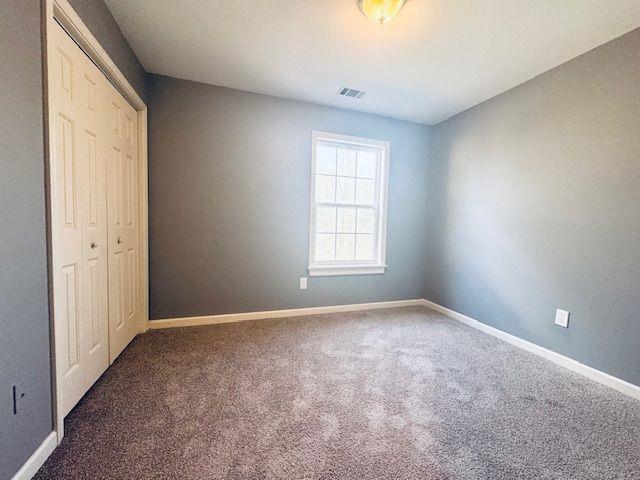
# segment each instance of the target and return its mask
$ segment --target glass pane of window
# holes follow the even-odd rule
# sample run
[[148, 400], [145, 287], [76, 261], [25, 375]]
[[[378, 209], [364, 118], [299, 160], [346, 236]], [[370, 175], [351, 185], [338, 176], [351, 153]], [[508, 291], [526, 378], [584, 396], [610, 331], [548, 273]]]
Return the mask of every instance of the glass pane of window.
[[348, 149], [339, 149], [337, 152], [337, 175], [341, 175], [355, 177], [356, 171], [356, 151]]
[[329, 176], [325, 175], [316, 175], [316, 201], [324, 203], [328, 202], [332, 203], [335, 202], [336, 177]]
[[367, 208], [358, 208], [357, 215], [357, 233], [374, 233], [375, 225], [375, 213], [373, 209]]
[[364, 178], [376, 178], [377, 156], [377, 152], [371, 151], [357, 151], [357, 176]]
[[316, 173], [321, 174], [335, 175], [336, 171], [336, 148], [324, 145], [318, 145], [317, 149], [316, 158]]
[[354, 260], [355, 240], [355, 235], [351, 234], [337, 234], [336, 251], [336, 260]]
[[355, 179], [351, 178], [337, 177], [337, 185], [336, 202], [341, 203], [354, 203], [355, 199]]
[[[311, 262], [316, 262], [320, 265], [341, 267], [360, 264], [369, 265], [376, 261], [381, 251], [380, 229], [386, 222], [380, 216], [380, 195], [384, 193], [381, 189], [387, 179], [380, 176], [387, 170], [384, 153], [384, 148], [378, 147], [377, 142], [364, 139], [351, 142], [342, 137], [329, 134], [317, 134], [315, 148], [315, 171], [312, 172], [315, 192], [312, 204], [313, 222], [310, 227], [310, 235], [314, 242]], [[332, 271], [328, 268], [328, 273], [337, 273]]]
[[360, 205], [374, 205], [374, 180], [362, 179], [358, 178], [356, 181], [356, 193], [357, 191], [356, 203]]
[[338, 207], [337, 212], [337, 232], [342, 233], [355, 233], [356, 229], [356, 209], [349, 207]]
[[356, 234], [356, 243], [355, 256], [356, 260], [373, 260], [373, 240], [374, 236], [371, 234]]
[[320, 261], [335, 260], [335, 243], [336, 241], [335, 234], [316, 234], [315, 253], [315, 259]]
[[336, 229], [336, 207], [318, 206], [316, 213], [316, 231], [323, 233], [335, 233]]

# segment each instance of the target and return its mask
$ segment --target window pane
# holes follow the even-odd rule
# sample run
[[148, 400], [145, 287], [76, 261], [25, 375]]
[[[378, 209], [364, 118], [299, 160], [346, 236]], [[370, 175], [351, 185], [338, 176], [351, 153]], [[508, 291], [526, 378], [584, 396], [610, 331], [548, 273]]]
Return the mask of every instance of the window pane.
[[373, 209], [367, 208], [358, 208], [357, 217], [357, 233], [374, 233], [375, 225], [375, 214]]
[[357, 151], [357, 176], [365, 178], [376, 178], [377, 152], [369, 151]]
[[314, 155], [315, 169], [312, 173], [314, 194], [312, 198], [312, 223], [310, 227], [312, 242], [311, 262], [326, 269], [329, 274], [341, 272], [340, 268], [361, 265], [372, 265], [380, 255], [384, 257], [382, 235], [386, 234], [381, 228], [385, 227], [386, 219], [380, 216], [382, 212], [379, 203], [384, 192], [381, 188], [386, 187], [388, 168], [384, 147], [378, 145], [378, 141], [363, 139], [351, 142], [346, 137], [329, 134], [317, 134]]
[[339, 149], [337, 152], [337, 174], [340, 175], [355, 177], [356, 171], [356, 151], [347, 149]]
[[315, 255], [315, 259], [320, 261], [333, 260], [335, 259], [335, 234], [316, 234]]
[[354, 260], [355, 240], [355, 235], [351, 234], [337, 234], [336, 251], [336, 260]]
[[328, 233], [335, 233], [336, 229], [336, 208], [334, 207], [318, 206], [316, 213], [316, 228], [317, 232]]
[[323, 145], [318, 145], [317, 149], [316, 158], [316, 173], [323, 174], [335, 175], [336, 171], [336, 149], [337, 148]]
[[356, 209], [349, 207], [339, 207], [337, 210], [337, 232], [342, 233], [355, 233], [356, 225]]
[[374, 205], [374, 181], [366, 179], [356, 179], [357, 184], [356, 189], [357, 194], [356, 203], [362, 205]]
[[355, 179], [351, 178], [337, 177], [337, 187], [336, 202], [341, 203], [354, 203], [355, 199]]
[[373, 260], [373, 240], [374, 236], [371, 234], [357, 234], [356, 237], [356, 250], [355, 256], [356, 260]]
[[335, 202], [335, 186], [336, 177], [329, 176], [325, 175], [316, 175], [316, 202], [328, 202], [332, 203]]

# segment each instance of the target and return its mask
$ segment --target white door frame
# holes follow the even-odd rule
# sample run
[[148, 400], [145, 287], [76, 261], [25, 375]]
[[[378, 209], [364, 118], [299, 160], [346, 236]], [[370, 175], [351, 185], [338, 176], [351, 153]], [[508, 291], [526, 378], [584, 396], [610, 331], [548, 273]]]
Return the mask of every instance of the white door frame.
[[[139, 332], [147, 332], [149, 319], [148, 310], [148, 186], [147, 129], [147, 106], [133, 88], [72, 7], [67, 0], [44, 0], [43, 44], [45, 87], [46, 111], [45, 120], [46, 147], [48, 240], [50, 303], [53, 303], [51, 268], [52, 245], [51, 240], [51, 192], [49, 174], [51, 167], [51, 155], [53, 140], [49, 130], [54, 120], [52, 110], [48, 108], [51, 93], [49, 72], [52, 70], [49, 64], [53, 58], [52, 45], [48, 34], [52, 29], [56, 21], [61, 25], [92, 61], [96, 64], [109, 80], [137, 112], [139, 169], [138, 175], [139, 183], [139, 270], [140, 292], [139, 304], [140, 318]], [[50, 317], [52, 376], [53, 417], [58, 445], [62, 440], [64, 433], [64, 416], [62, 412], [62, 388], [58, 388], [58, 372], [62, 372], [61, 363], [62, 359], [57, 358], [55, 350], [55, 335], [53, 309], [50, 304]]]

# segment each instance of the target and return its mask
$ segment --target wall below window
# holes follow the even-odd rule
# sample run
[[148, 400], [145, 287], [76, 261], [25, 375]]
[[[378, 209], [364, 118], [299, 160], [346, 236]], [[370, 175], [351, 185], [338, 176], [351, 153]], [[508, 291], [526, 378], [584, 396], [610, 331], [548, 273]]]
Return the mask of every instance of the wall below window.
[[[433, 159], [437, 164], [432, 179], [438, 203], [430, 222], [436, 240], [426, 248], [429, 278], [426, 298], [493, 326], [640, 386], [640, 30], [636, 30], [434, 127]], [[556, 307], [572, 312], [568, 330], [554, 325]]]
[[[425, 126], [381, 117], [260, 95], [159, 76], [149, 76], [150, 240], [150, 308], [153, 319], [416, 298], [424, 295], [427, 261], [422, 250], [429, 232], [427, 221], [430, 128]], [[310, 277], [308, 290], [299, 290], [299, 277], [307, 275], [311, 154], [311, 133], [314, 129], [391, 141], [387, 251], [388, 271], [382, 275]]]

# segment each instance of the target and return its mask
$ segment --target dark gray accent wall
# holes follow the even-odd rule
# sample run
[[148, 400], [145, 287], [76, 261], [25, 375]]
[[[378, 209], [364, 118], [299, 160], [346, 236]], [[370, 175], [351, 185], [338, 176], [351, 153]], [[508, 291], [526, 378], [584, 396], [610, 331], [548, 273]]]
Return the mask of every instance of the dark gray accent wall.
[[92, 33], [132, 86], [145, 102], [147, 98], [145, 76], [145, 72], [107, 7], [102, 0], [69, 0], [70, 4], [82, 19]]
[[[640, 385], [640, 30], [635, 30], [447, 121], [434, 128], [433, 156], [437, 165], [430, 180], [436, 207], [430, 221], [430, 234], [438, 237], [426, 248], [428, 260], [427, 298], [485, 323], [568, 356], [593, 367]], [[553, 325], [556, 307], [571, 311], [570, 327], [566, 329]]]
[[[150, 240], [150, 309], [152, 319], [390, 300], [421, 298], [424, 292], [427, 262], [422, 248], [429, 230], [427, 214], [430, 127], [360, 113], [254, 94], [159, 76], [149, 76]], [[311, 146], [311, 133], [315, 129], [391, 141], [387, 251], [388, 271], [382, 275], [323, 277], [310, 277], [308, 290], [298, 290], [299, 277], [307, 275]]]
[[[10, 479], [52, 430], [52, 420], [47, 275], [43, 98], [41, 4], [40, 0], [0, 0], [0, 202], [0, 341], [0, 479]], [[72, 0], [73, 6], [140, 95], [146, 97], [143, 71], [105, 6], [98, 0]], [[12, 386], [20, 382], [26, 393], [23, 410], [17, 415], [13, 414]]]
[[[49, 356], [49, 336], [44, 178], [40, 2], [36, 0], [1, 0], [0, 5], [0, 143], [0, 314], [0, 479], [9, 479], [29, 457], [51, 431], [51, 394]], [[14, 416], [12, 386], [21, 381], [26, 393], [23, 411]]]

